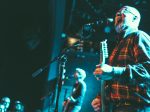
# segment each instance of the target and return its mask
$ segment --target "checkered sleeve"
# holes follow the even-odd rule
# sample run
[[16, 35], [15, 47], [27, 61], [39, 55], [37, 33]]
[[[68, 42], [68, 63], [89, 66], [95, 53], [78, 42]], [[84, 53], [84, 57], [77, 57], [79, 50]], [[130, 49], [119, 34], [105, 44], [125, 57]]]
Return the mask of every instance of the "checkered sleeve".
[[150, 103], [150, 95], [149, 97], [150, 91], [150, 36], [149, 36], [145, 33], [141, 31], [137, 36], [138, 37], [135, 37], [139, 39], [135, 39], [138, 41], [134, 41], [134, 49], [135, 63], [134, 65], [130, 65], [128, 66], [131, 80], [132, 83], [135, 84], [138, 89], [135, 89], [135, 90], [134, 94], [138, 97], [144, 101], [148, 103]]
[[149, 36], [145, 33], [141, 31], [140, 31], [135, 38], [139, 38], [137, 39], [135, 39], [134, 44], [133, 51], [134, 51], [133, 55], [134, 54], [136, 64], [132, 65], [129, 65], [130, 77], [132, 79], [139, 79], [137, 80], [142, 81], [142, 79], [150, 79], [150, 36]]

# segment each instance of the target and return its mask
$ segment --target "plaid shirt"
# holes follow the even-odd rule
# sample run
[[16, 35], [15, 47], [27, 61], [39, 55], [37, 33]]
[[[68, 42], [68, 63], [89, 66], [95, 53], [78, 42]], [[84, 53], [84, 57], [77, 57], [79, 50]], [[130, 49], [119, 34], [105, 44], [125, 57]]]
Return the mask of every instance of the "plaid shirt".
[[137, 31], [130, 34], [126, 37], [121, 40], [117, 45], [113, 51], [109, 59], [109, 64], [113, 66], [118, 66], [123, 67], [121, 66], [127, 67], [126, 71], [120, 76], [116, 76], [112, 81], [108, 81], [109, 86], [110, 84], [110, 96], [112, 101], [117, 102], [123, 101], [142, 102], [150, 103], [150, 36], [148, 36], [145, 32], [141, 31]]

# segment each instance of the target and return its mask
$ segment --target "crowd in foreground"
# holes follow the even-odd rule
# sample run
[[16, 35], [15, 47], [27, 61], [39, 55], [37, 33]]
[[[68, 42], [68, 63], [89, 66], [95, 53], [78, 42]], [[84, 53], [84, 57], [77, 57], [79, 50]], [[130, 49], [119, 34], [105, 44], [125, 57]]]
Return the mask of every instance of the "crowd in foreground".
[[12, 104], [12, 109], [10, 109], [10, 106], [11, 102], [10, 98], [6, 96], [7, 97], [2, 97], [0, 101], [0, 112], [24, 112], [24, 106], [22, 102], [18, 100], [14, 101]]

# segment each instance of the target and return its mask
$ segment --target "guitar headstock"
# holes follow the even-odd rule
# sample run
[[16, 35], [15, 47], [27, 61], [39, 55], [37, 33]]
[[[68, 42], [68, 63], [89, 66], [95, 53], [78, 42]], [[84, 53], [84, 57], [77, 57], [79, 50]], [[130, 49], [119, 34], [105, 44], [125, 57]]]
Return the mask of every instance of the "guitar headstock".
[[108, 50], [107, 43], [107, 39], [101, 42], [100, 43], [100, 62], [101, 64], [105, 64], [106, 58], [108, 58]]
[[108, 58], [108, 52], [107, 39], [101, 42], [102, 52], [105, 58]]
[[[98, 68], [102, 65], [106, 63], [106, 59], [108, 58], [108, 53], [107, 40], [103, 40], [105, 41], [100, 42], [100, 62], [97, 66], [96, 64], [96, 68]], [[99, 80], [100, 78], [99, 72], [97, 75], [95, 74], [96, 79]]]

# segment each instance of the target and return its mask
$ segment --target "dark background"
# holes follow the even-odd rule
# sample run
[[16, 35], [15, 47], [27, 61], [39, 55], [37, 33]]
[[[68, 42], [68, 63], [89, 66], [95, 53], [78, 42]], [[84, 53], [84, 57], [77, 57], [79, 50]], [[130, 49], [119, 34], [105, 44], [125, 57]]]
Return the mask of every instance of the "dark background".
[[[124, 5], [130, 5], [138, 8], [141, 13], [142, 18], [141, 21], [140, 28], [150, 34], [149, 23], [150, 25], [150, 12], [149, 14], [150, 0], [125, 0], [127, 1], [119, 0], [63, 0], [65, 5], [61, 5], [62, 7], [57, 7], [63, 1], [57, 0], [43, 0], [45, 1], [37, 0], [6, 0], [4, 1], [0, 1], [0, 67], [0, 98], [4, 96], [9, 96], [12, 102], [11, 104], [11, 108], [15, 100], [19, 100], [24, 103], [26, 112], [34, 112], [36, 108], [42, 109], [44, 100], [43, 102], [42, 98], [47, 96], [49, 88], [54, 89], [55, 85], [54, 81], [48, 80], [49, 73], [48, 72], [49, 68], [41, 74], [35, 78], [32, 77], [32, 73], [41, 67], [45, 66], [51, 59], [53, 51], [53, 46], [58, 46], [59, 44], [55, 42], [55, 38], [60, 38], [59, 42], [64, 46], [62, 48], [60, 45], [60, 50], [67, 46], [67, 40], [70, 36], [75, 38], [80, 39], [80, 36], [77, 36], [83, 25], [97, 20], [109, 18], [113, 18], [117, 10]], [[95, 27], [96, 31], [89, 36], [88, 38], [84, 38], [84, 42], [88, 42], [84, 47], [85, 51], [82, 52], [74, 51], [69, 56], [66, 69], [68, 75], [72, 73], [75, 67], [78, 66], [86, 70], [88, 75], [86, 81], [91, 89], [87, 94], [91, 98], [85, 97], [86, 102], [90, 102], [89, 99], [92, 99], [97, 92], [91, 91], [97, 87], [92, 83], [97, 84], [93, 78], [90, 78], [95, 64], [98, 63], [98, 57], [97, 53], [99, 40], [100, 41], [107, 38], [110, 43], [109, 45], [110, 51], [113, 48], [114, 40], [112, 37], [114, 36], [113, 27], [111, 26], [111, 32], [107, 35], [104, 31], [106, 24]], [[63, 12], [64, 16], [63, 21], [61, 22], [62, 18], [55, 20], [59, 14], [62, 8], [66, 11]], [[55, 23], [58, 22], [62, 24], [64, 30], [55, 29], [56, 27]], [[67, 35], [62, 39], [61, 35], [55, 36], [53, 33], [57, 34], [61, 32]], [[94, 49], [94, 51], [89, 51], [90, 47]], [[69, 85], [73, 84], [71, 80], [68, 84]], [[87, 105], [84, 102], [84, 107]], [[89, 44], [90, 41], [93, 44]], [[88, 111], [88, 108], [84, 110]]]
[[0, 57], [0, 98], [6, 96], [10, 97], [11, 101], [11, 107], [15, 100], [19, 100], [23, 102], [25, 106], [26, 112], [33, 112], [37, 108], [41, 107], [41, 102], [43, 102], [39, 99], [43, 96], [42, 92], [45, 86], [44, 86], [46, 79], [46, 72], [42, 75], [35, 79], [32, 78], [32, 74], [37, 68], [42, 66], [46, 64], [50, 58], [50, 38], [48, 28], [49, 23], [48, 12], [48, 1], [32, 0], [22, 0], [24, 1], [16, 0], [12, 1], [0, 1], [0, 8], [1, 12], [0, 21], [1, 30], [0, 35], [0, 52], [1, 50]]

